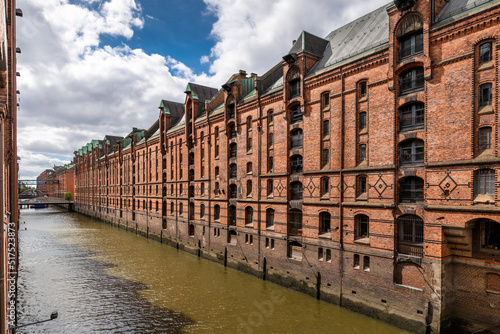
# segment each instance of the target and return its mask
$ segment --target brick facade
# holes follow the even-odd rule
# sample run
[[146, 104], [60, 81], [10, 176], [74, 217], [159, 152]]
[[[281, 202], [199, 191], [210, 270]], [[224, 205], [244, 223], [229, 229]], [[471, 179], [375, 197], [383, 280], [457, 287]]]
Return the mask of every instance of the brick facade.
[[9, 328], [15, 324], [16, 318], [17, 267], [17, 241], [18, 219], [18, 188], [17, 184], [18, 174], [17, 147], [17, 100], [16, 77], [16, 9], [14, 0], [2, 0], [0, 4], [0, 127], [0, 160], [2, 164], [0, 170], [0, 216], [4, 218], [4, 228], [0, 230], [0, 276], [1, 280], [0, 291], [0, 333], [7, 333]]
[[[500, 303], [500, 201], [496, 194], [500, 156], [497, 132], [500, 1], [477, 3], [467, 7], [439, 0], [433, 1], [400, 1], [404, 8], [388, 5], [330, 34], [325, 39], [303, 32], [283, 60], [262, 76], [237, 72], [219, 90], [189, 83], [184, 104], [161, 101], [159, 121], [148, 130], [135, 129], [124, 138], [112, 137], [92, 141], [77, 152], [74, 159], [76, 207], [80, 211], [242, 270], [417, 332], [446, 332], [458, 329], [477, 330], [497, 325]], [[345, 43], [340, 50], [334, 42], [350, 29], [357, 29]]]

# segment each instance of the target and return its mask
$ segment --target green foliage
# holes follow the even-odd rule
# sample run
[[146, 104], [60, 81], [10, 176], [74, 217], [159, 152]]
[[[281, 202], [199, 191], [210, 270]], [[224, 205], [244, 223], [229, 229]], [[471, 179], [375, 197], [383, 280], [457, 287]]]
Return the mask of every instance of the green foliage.
[[65, 192], [64, 195], [64, 200], [72, 200], [73, 198], [73, 196], [71, 192]]

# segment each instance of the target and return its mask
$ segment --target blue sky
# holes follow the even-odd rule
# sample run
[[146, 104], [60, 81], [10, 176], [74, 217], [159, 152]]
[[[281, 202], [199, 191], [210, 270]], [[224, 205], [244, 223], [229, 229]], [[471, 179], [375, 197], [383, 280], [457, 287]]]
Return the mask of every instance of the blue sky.
[[303, 29], [322, 38], [335, 29], [387, 3], [387, 0], [337, 0], [333, 1], [317, 0], [17, 0], [17, 6], [23, 10], [24, 16], [17, 19], [17, 44], [23, 51], [17, 58], [21, 76], [18, 80], [19, 97], [18, 126], [18, 154], [20, 158], [20, 179], [33, 179], [46, 169], [71, 162], [75, 151], [93, 139], [102, 139], [107, 135], [125, 136], [133, 127], [148, 128], [158, 119], [158, 105], [162, 99], [183, 103], [187, 83], [193, 82], [219, 89], [233, 73], [244, 70], [262, 75], [282, 59]]
[[137, 29], [132, 39], [128, 40], [120, 36], [102, 35], [100, 46], [107, 45], [118, 46], [124, 43], [133, 48], [143, 49], [147, 54], [155, 53], [163, 55], [169, 55], [175, 59], [178, 59], [198, 73], [209, 71], [209, 63], [200, 64], [200, 59], [205, 55], [209, 54], [216, 41], [209, 34], [217, 18], [211, 12], [207, 10], [204, 2], [200, 0], [148, 0], [146, 1], [138, 1], [141, 7], [144, 18], [144, 25], [142, 29]]

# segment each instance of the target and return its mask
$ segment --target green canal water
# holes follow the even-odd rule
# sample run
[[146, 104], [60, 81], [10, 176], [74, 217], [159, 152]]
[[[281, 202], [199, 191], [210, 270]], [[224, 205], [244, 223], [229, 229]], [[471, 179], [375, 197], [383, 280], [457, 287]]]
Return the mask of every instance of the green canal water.
[[407, 333], [402, 330], [260, 279], [203, 259], [80, 215], [53, 208], [22, 210], [19, 238], [20, 254], [18, 304], [18, 324], [47, 319], [52, 311], [59, 311], [59, 319], [20, 329], [16, 333], [252, 333]]

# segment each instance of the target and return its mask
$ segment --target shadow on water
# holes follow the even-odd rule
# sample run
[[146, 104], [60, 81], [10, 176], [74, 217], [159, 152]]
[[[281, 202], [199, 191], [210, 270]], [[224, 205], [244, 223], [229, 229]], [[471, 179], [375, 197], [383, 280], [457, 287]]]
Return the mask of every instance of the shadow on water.
[[92, 258], [95, 252], [84, 250], [76, 246], [59, 242], [48, 230], [44, 229], [55, 216], [56, 212], [48, 211], [44, 215], [42, 221], [31, 221], [28, 212], [24, 213], [22, 219], [28, 221], [28, 229], [20, 233], [20, 254], [18, 312], [18, 325], [46, 319], [52, 311], [59, 310], [59, 319], [50, 322], [18, 329], [16, 333], [94, 333], [98, 332], [115, 333], [183, 333], [183, 328], [195, 324], [193, 320], [179, 312], [152, 305], [139, 294], [146, 289], [146, 285], [109, 275], [105, 271], [115, 266]]

